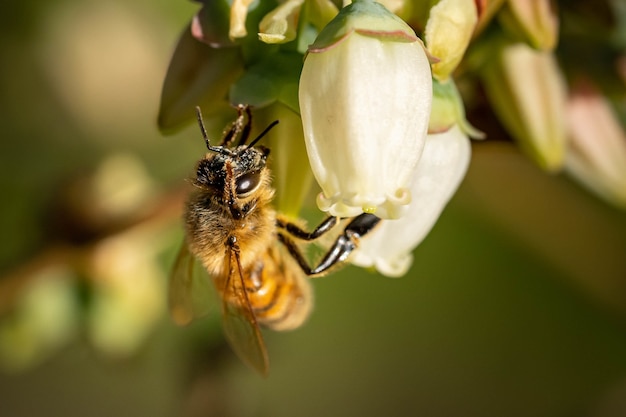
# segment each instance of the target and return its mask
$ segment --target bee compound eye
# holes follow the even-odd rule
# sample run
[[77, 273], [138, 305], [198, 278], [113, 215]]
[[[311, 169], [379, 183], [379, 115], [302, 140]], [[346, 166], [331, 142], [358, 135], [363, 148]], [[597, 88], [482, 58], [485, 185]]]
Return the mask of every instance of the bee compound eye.
[[243, 196], [251, 192], [257, 188], [259, 184], [260, 180], [260, 171], [253, 172], [247, 173], [239, 177], [236, 181], [236, 194], [239, 196]]

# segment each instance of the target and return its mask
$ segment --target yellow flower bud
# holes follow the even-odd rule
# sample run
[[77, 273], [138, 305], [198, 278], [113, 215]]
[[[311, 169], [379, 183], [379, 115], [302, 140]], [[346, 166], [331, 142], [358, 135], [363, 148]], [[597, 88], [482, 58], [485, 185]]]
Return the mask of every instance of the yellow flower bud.
[[266, 15], [261, 21], [259, 25], [259, 39], [266, 43], [283, 43], [295, 40], [299, 13], [304, 0], [288, 0]]
[[460, 62], [467, 48], [478, 19], [477, 12], [474, 0], [442, 0], [432, 8], [425, 30], [425, 41], [429, 54], [440, 60], [432, 65], [433, 76], [437, 79], [443, 81], [447, 79]]
[[229, 36], [231, 39], [242, 38], [247, 35], [247, 31], [245, 25], [249, 7], [254, 0], [233, 0], [231, 7]]
[[500, 21], [509, 33], [514, 34], [534, 48], [542, 50], [553, 50], [556, 45], [558, 38], [558, 18], [556, 12], [554, 3], [549, 0], [509, 0], [498, 16]]

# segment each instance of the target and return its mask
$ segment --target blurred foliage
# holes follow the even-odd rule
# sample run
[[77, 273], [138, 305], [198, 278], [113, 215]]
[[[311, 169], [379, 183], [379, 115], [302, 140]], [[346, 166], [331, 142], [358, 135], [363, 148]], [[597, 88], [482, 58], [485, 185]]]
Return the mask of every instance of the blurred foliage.
[[[626, 411], [626, 214], [593, 197], [563, 175], [547, 175], [520, 154], [485, 102], [482, 92], [469, 71], [458, 81], [471, 121], [487, 133], [487, 141], [474, 144], [474, 157], [465, 182], [426, 241], [416, 251], [413, 269], [403, 279], [391, 280], [352, 267], [314, 282], [317, 307], [309, 323], [291, 334], [266, 333], [272, 364], [270, 378], [264, 381], [240, 364], [222, 341], [216, 315], [182, 330], [174, 327], [164, 313], [164, 282], [181, 238], [179, 213], [187, 179], [205, 148], [195, 126], [165, 139], [155, 126], [162, 82], [178, 37], [199, 5], [183, 1], [66, 1], [58, 2], [13, 2], [2, 5], [0, 47], [8, 62], [0, 68], [0, 189], [4, 198], [0, 208], [0, 265], [4, 274], [0, 281], [0, 402], [3, 415], [173, 416], [412, 415], [445, 416], [624, 416]], [[620, 2], [581, 2], [561, 2], [561, 39], [557, 55], [569, 78], [579, 70], [592, 75], [625, 121], [624, 89], [612, 64], [625, 47], [626, 12]], [[113, 305], [110, 314], [94, 318], [116, 291], [115, 281], [129, 286], [123, 293], [139, 296]], [[101, 176], [118, 156], [130, 163]], [[208, 129], [219, 132], [226, 120], [216, 120]]]

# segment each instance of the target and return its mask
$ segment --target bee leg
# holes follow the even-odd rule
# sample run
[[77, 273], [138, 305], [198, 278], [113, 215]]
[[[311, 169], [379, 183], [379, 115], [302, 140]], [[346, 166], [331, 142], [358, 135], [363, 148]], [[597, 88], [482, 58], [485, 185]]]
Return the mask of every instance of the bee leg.
[[[249, 137], [252, 121], [250, 107], [246, 105], [237, 105], [238, 116], [237, 119], [231, 123], [229, 129], [223, 132], [222, 140], [220, 146], [225, 147], [229, 147], [235, 138], [240, 135], [239, 144], [245, 143]], [[247, 115], [247, 122], [243, 123]]]
[[251, 106], [245, 105], [246, 106], [238, 105], [238, 111], [241, 118], [241, 110], [242, 106], [247, 116], [247, 121], [241, 130], [241, 134], [240, 139], [237, 145], [244, 145], [247, 141], [250, 135], [252, 123], [252, 115], [250, 107]]
[[360, 239], [366, 235], [378, 225], [381, 219], [372, 214], [363, 213], [350, 221], [346, 226], [342, 234], [338, 236], [334, 243], [326, 254], [319, 263], [317, 267], [312, 270], [312, 275], [320, 274], [326, 271], [335, 265], [345, 261], [348, 257], [358, 246]]
[[310, 241], [314, 240], [321, 236], [332, 229], [336, 225], [338, 221], [337, 217], [330, 216], [325, 219], [311, 232], [306, 231], [295, 224], [280, 218], [277, 219], [277, 227], [284, 230], [294, 237], [301, 240]]
[[364, 213], [352, 219], [344, 229], [343, 233], [337, 237], [334, 243], [315, 268], [311, 268], [299, 249], [291, 239], [280, 233], [278, 235], [280, 240], [286, 247], [304, 272], [309, 276], [316, 276], [324, 273], [334, 266], [344, 262], [347, 258], [358, 246], [359, 240], [372, 230], [380, 221], [381, 219], [371, 214]]

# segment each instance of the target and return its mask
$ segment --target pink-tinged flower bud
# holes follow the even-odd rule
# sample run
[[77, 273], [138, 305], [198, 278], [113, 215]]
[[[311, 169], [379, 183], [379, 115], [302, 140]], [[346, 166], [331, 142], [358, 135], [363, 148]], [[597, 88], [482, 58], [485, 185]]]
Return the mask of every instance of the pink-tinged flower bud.
[[575, 90], [568, 101], [567, 112], [567, 119], [570, 141], [566, 157], [566, 170], [591, 190], [603, 198], [619, 207], [626, 208], [626, 134], [618, 121], [607, 100], [594, 89], [587, 86], [581, 89]]
[[430, 67], [423, 45], [409, 26], [378, 3], [360, 0], [346, 7], [329, 23], [309, 49], [300, 78], [299, 101], [308, 155], [312, 170], [322, 190], [317, 199], [320, 209], [336, 216], [349, 217], [365, 212], [373, 213], [382, 218], [401, 217], [411, 199], [409, 185], [412, 173], [419, 160], [426, 136], [432, 100], [432, 87]]

